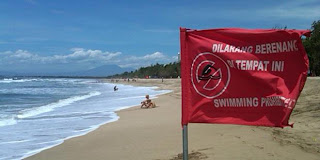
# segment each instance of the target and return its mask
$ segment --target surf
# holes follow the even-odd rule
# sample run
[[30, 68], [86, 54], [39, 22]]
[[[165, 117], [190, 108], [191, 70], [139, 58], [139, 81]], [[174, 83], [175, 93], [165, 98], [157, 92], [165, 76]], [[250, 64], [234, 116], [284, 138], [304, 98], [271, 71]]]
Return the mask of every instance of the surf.
[[44, 113], [52, 111], [56, 108], [57, 108], [69, 105], [75, 102], [83, 100], [96, 96], [101, 95], [101, 92], [94, 91], [96, 92], [92, 92], [86, 95], [80, 96], [75, 96], [65, 99], [60, 100], [57, 102], [42, 106], [34, 108], [23, 110], [18, 116], [17, 114], [17, 118], [21, 119], [31, 117]]

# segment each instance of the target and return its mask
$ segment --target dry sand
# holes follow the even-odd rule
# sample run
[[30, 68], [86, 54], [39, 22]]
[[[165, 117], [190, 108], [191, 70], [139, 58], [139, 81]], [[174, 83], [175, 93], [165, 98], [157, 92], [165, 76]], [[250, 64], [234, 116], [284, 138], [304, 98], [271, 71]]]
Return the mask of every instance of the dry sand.
[[[180, 83], [180, 79], [166, 79], [161, 83], [161, 79], [153, 80], [138, 79], [137, 82], [120, 82], [125, 84], [149, 86], [157, 86], [163, 89], [170, 89], [174, 92], [160, 96], [153, 100], [157, 105], [157, 108], [147, 109], [140, 109], [140, 107], [134, 107], [116, 112], [121, 117], [118, 121], [106, 124], [96, 130], [85, 135], [67, 140], [62, 144], [47, 150], [46, 150], [26, 159], [41, 160], [121, 160], [172, 160], [181, 159], [180, 153], [182, 152], [182, 132], [180, 124], [181, 111], [180, 110], [181, 104]], [[284, 128], [286, 129], [249, 126], [208, 124], [189, 124], [189, 151], [191, 159], [226, 160], [299, 160], [303, 159], [310, 160], [320, 160], [320, 78], [309, 78], [302, 94], [291, 117], [291, 121], [295, 122], [294, 128]]]

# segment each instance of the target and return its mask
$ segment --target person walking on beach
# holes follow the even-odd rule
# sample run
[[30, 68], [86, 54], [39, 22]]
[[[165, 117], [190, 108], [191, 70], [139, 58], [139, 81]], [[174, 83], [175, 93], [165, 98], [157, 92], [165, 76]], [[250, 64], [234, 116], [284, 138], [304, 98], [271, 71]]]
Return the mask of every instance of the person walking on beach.
[[155, 107], [155, 103], [150, 100], [152, 99], [149, 99], [149, 95], [146, 95], [146, 100], [142, 101], [141, 104], [141, 108], [154, 108]]

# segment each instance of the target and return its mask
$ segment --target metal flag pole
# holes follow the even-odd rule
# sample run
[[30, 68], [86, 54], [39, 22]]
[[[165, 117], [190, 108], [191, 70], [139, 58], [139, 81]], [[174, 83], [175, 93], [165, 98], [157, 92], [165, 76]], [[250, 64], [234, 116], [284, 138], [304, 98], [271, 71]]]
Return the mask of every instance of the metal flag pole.
[[188, 160], [188, 127], [187, 125], [183, 125], [183, 160]]

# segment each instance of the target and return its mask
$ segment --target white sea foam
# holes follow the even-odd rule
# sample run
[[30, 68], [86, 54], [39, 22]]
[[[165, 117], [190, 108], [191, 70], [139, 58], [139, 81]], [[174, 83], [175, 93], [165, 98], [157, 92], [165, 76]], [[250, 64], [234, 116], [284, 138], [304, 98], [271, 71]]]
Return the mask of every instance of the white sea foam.
[[[17, 124], [7, 127], [5, 126], [0, 128], [0, 136], [5, 137], [10, 137], [10, 139], [6, 138], [0, 138], [0, 160], [5, 159], [22, 159], [28, 157], [48, 148], [55, 146], [70, 138], [80, 136], [88, 133], [96, 129], [103, 124], [118, 120], [119, 118], [114, 111], [138, 105], [145, 95], [149, 94], [151, 98], [156, 98], [156, 95], [167, 93], [168, 91], [152, 90], [157, 87], [138, 87], [116, 84], [120, 88], [118, 92], [113, 91], [114, 84], [108, 84], [90, 83], [97, 80], [83, 80], [86, 85], [82, 85], [82, 80], [74, 79], [38, 79], [35, 83], [25, 83], [27, 87], [22, 88], [23, 84], [10, 84], [13, 86], [19, 86], [14, 90], [3, 87], [2, 92], [30, 94], [43, 96], [50, 99], [56, 97], [47, 95], [59, 95], [66, 98], [46, 105], [25, 106], [18, 106], [15, 112], [9, 112], [15, 115], [12, 121]], [[92, 93], [80, 96], [74, 96], [69, 98], [64, 96], [84, 93], [83, 94], [90, 92]], [[5, 114], [0, 119], [6, 119]], [[39, 87], [33, 90], [34, 86]], [[50, 92], [46, 92], [47, 88]], [[12, 151], [11, 147], [15, 148]], [[22, 107], [25, 109], [21, 111]]]
[[60, 139], [55, 141], [56, 143], [52, 145], [48, 145], [47, 147], [39, 148], [41, 149], [32, 150], [24, 154], [24, 156], [20, 159], [21, 158], [17, 159], [13, 159], [15, 160], [19, 160], [24, 159], [31, 156], [36, 154], [44, 150], [51, 148], [60, 144], [63, 143], [64, 140], [63, 140]]
[[33, 81], [37, 81], [37, 79], [18, 79], [6, 78], [2, 80], [0, 80], [0, 83], [19, 83]]
[[76, 96], [61, 100], [60, 100], [57, 102], [42, 106], [35, 108], [24, 110], [18, 115], [17, 114], [17, 118], [23, 119], [21, 118], [26, 118], [38, 115], [44, 113], [49, 112], [55, 109], [56, 108], [66, 106], [71, 104], [77, 101], [78, 101], [90, 98], [90, 97], [97, 96], [101, 94], [100, 92], [92, 92], [86, 95], [80, 96]]
[[1, 119], [0, 122], [0, 127], [4, 126], [13, 125], [17, 123], [17, 121], [12, 117], [13, 118], [9, 118]]
[[84, 135], [96, 129], [100, 126], [104, 124], [113, 122], [118, 120], [119, 118], [114, 112], [110, 117], [111, 119], [102, 123], [95, 125], [91, 126], [88, 128], [83, 130], [77, 131], [73, 131], [73, 133], [79, 133], [81, 134], [77, 134], [64, 138], [65, 139], [60, 139], [55, 141], [53, 141], [57, 143], [39, 149], [30, 151], [24, 154], [24, 156], [20, 159], [24, 159], [31, 156], [36, 154], [42, 151], [53, 147], [58, 145], [62, 143], [66, 140], [76, 137]]

